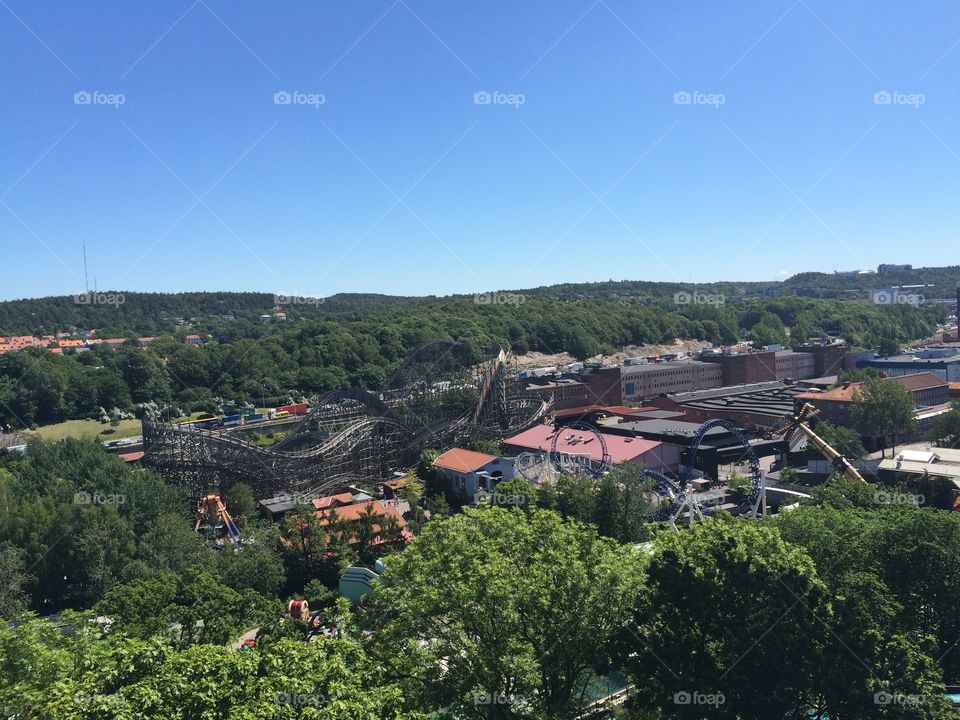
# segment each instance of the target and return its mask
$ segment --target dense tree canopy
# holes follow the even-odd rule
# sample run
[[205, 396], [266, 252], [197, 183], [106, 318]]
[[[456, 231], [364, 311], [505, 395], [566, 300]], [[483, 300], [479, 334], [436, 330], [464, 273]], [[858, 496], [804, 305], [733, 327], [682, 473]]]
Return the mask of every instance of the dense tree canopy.
[[[606, 294], [586, 299], [567, 294], [559, 301], [534, 292], [520, 304], [484, 304], [465, 297], [405, 299], [369, 296], [350, 314], [345, 299], [290, 309], [288, 323], [259, 324], [252, 309], [224, 321], [224, 308], [233, 303], [265, 312], [271, 309], [271, 296], [207, 297], [130, 295], [126, 304], [115, 308], [85, 306], [83, 313], [111, 313], [115, 335], [131, 338], [131, 344], [114, 352], [102, 344], [89, 352], [58, 357], [40, 348], [0, 355], [0, 421], [24, 427], [72, 418], [101, 417], [103, 410], [131, 410], [139, 403], [173, 404], [184, 411], [216, 411], [217, 398], [270, 406], [349, 386], [379, 387], [409, 352], [428, 340], [445, 339], [485, 345], [497, 341], [517, 352], [570, 353], [581, 359], [633, 345], [674, 342], [677, 338], [706, 340], [716, 344], [749, 340], [758, 345], [801, 341], [826, 334], [844, 337], [853, 347], [875, 348], [883, 337], [903, 343], [932, 336], [944, 314], [941, 306], [873, 306], [803, 298], [730, 298], [730, 303], [678, 305], [659, 295], [634, 304]], [[209, 332], [213, 337], [202, 347], [183, 344], [184, 329], [172, 324], [148, 349], [136, 348], [133, 337], [161, 332], [156, 326], [175, 317], [199, 317], [190, 330]], [[51, 332], [51, 319], [25, 329], [17, 303], [0, 303], [0, 332]], [[103, 323], [82, 313], [83, 328], [97, 328], [109, 337]], [[42, 317], [53, 299], [35, 301]]]

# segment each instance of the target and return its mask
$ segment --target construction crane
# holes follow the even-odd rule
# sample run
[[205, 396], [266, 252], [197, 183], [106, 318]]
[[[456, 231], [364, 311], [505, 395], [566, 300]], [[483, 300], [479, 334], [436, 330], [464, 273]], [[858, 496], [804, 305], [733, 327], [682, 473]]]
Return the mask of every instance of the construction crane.
[[798, 414], [780, 426], [764, 434], [768, 437], [782, 433], [788, 444], [798, 430], [803, 432], [806, 437], [843, 476], [852, 481], [867, 482], [853, 464], [814, 432], [806, 421], [819, 411], [809, 403], [804, 403]]
[[240, 550], [240, 544], [239, 531], [220, 496], [215, 494], [209, 494], [204, 496], [199, 500], [196, 513], [195, 531], [199, 531], [201, 524], [206, 520], [205, 528], [209, 529], [214, 538], [218, 548], [223, 546], [222, 540], [216, 533], [217, 528], [222, 526], [233, 544], [236, 552]]

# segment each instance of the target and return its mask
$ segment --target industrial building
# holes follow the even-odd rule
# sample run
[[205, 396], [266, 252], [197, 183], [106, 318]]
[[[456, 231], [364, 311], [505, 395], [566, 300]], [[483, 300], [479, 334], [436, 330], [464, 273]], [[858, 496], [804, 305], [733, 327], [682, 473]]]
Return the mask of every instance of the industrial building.
[[702, 423], [712, 419], [725, 419], [745, 427], [764, 429], [777, 425], [781, 420], [794, 415], [794, 398], [806, 388], [776, 380], [766, 382], [747, 384], [701, 391], [678, 393], [651, 400], [650, 404], [665, 410], [683, 412], [689, 422]]
[[653, 363], [621, 367], [620, 375], [622, 403], [638, 402], [667, 393], [720, 387], [722, 383], [722, 369], [718, 364], [689, 360]]
[[878, 357], [872, 353], [866, 353], [855, 360], [855, 367], [860, 368], [875, 368], [888, 377], [908, 375], [925, 372], [934, 373], [947, 382], [960, 381], [960, 354], [956, 345], [952, 343], [927, 347], [908, 354], [903, 354], [886, 357]]
[[533, 378], [525, 381], [524, 392], [546, 396], [552, 394], [555, 409], [560, 410], [585, 406], [595, 401], [590, 389], [582, 380], [566, 377], [558, 378]]

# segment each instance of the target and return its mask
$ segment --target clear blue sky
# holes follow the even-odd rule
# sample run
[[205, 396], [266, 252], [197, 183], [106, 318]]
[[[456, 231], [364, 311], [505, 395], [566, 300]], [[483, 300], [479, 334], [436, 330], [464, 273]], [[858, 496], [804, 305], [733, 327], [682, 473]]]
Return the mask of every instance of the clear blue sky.
[[[769, 279], [799, 271], [865, 268], [884, 262], [942, 265], [956, 263], [960, 185], [960, 6], [955, 2], [829, 2], [822, 0], [647, 2], [561, 0], [470, 2], [427, 0], [256, 3], [213, 0], [43, 3], [0, 1], [2, 152], [0, 167], [0, 298], [75, 293], [83, 289], [82, 240], [99, 289], [170, 291], [231, 289], [318, 295], [347, 291], [435, 294], [609, 279], [691, 281]], [[522, 104], [475, 104], [474, 93], [488, 91], [522, 96]], [[274, 104], [276, 92], [301, 93], [293, 104]], [[75, 104], [75, 92], [101, 93], [89, 104]], [[686, 91], [692, 103], [674, 101]]]

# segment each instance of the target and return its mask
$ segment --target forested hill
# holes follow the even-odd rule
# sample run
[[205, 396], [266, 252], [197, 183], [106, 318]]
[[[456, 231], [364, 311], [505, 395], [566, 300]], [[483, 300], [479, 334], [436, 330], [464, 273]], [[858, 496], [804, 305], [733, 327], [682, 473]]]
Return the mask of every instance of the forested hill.
[[0, 302], [0, 335], [16, 335], [33, 334], [39, 336], [75, 329], [98, 329], [105, 336], [151, 335], [175, 330], [178, 318], [192, 326], [195, 332], [217, 330], [236, 323], [246, 324], [258, 322], [259, 316], [281, 310], [292, 320], [303, 318], [355, 320], [432, 301], [432, 297], [409, 298], [372, 294], [341, 294], [325, 298], [249, 292], [144, 293], [109, 290], [82, 296], [58, 296]]
[[[304, 319], [356, 321], [422, 306], [450, 307], [466, 299], [481, 304], [516, 305], [531, 299], [565, 302], [608, 301], [624, 306], [647, 305], [664, 310], [678, 310], [675, 298], [678, 293], [700, 294], [728, 305], [764, 296], [764, 290], [778, 286], [775, 282], [749, 282], [689, 283], [613, 280], [605, 282], [563, 284], [472, 296], [410, 297], [354, 293], [320, 297], [247, 292], [146, 293], [106, 290], [85, 297], [61, 296], [0, 302], [0, 335], [46, 335], [74, 329], [99, 329], [104, 335], [119, 336], [153, 335], [176, 330], [178, 318], [189, 324], [193, 332], [224, 332], [245, 337], [255, 333], [247, 326], [258, 323], [259, 316], [281, 310], [291, 321]], [[867, 300], [871, 289], [903, 285], [925, 285], [914, 291], [928, 298], [953, 297], [960, 274], [960, 265], [881, 274], [843, 275], [808, 272], [797, 274], [778, 285], [784, 296], [799, 288], [803, 294], [826, 299]]]

